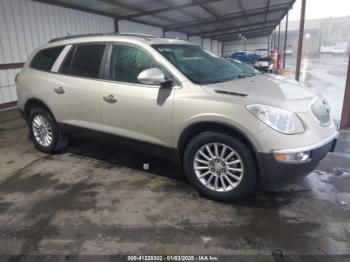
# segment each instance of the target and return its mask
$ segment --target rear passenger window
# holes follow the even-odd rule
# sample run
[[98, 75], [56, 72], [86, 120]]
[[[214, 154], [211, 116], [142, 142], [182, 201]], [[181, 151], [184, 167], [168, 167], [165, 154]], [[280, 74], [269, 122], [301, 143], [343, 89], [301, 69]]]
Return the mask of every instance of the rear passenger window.
[[76, 46], [74, 52], [69, 52], [68, 56], [64, 62], [61, 68], [60, 72], [76, 76], [80, 76], [92, 78], [98, 78], [102, 58], [104, 50], [106, 45], [104, 44], [85, 44]]
[[53, 65], [63, 49], [64, 49], [64, 46], [58, 46], [60, 47], [55, 47], [42, 50], [37, 53], [34, 57], [31, 62], [30, 67], [40, 70], [49, 72], [51, 69]]

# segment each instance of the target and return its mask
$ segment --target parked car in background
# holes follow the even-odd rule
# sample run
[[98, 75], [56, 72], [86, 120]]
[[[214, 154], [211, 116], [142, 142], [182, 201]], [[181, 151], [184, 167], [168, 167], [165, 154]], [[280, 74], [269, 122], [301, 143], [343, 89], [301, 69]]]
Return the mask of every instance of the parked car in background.
[[287, 46], [286, 51], [286, 55], [292, 55], [293, 54], [293, 50], [292, 46]]
[[254, 63], [254, 67], [258, 70], [264, 72], [271, 72], [273, 67], [272, 62], [271, 64], [272, 58], [271, 53], [269, 49], [258, 49], [254, 52], [260, 56], [258, 60]]
[[272, 62], [270, 57], [261, 57], [254, 63], [254, 67], [258, 70], [264, 72], [272, 72], [273, 66]]
[[238, 60], [242, 62], [249, 63], [253, 63], [257, 61], [260, 57], [259, 55], [251, 52], [243, 51], [238, 51], [240, 52], [236, 52], [231, 55], [231, 58]]
[[28, 126], [32, 141], [39, 150], [46, 153], [54, 153], [65, 148], [71, 136], [90, 135], [90, 139], [114, 139], [126, 146], [172, 159], [183, 167], [188, 180], [203, 196], [222, 201], [237, 200], [249, 194], [259, 185], [281, 184], [308, 175], [328, 153], [333, 150], [338, 134], [330, 115], [329, 105], [325, 99], [311, 93], [296, 82], [272, 77], [248, 74], [224, 59], [215, 56], [191, 42], [143, 35], [104, 34], [57, 39], [34, 51], [16, 78], [19, 109]]

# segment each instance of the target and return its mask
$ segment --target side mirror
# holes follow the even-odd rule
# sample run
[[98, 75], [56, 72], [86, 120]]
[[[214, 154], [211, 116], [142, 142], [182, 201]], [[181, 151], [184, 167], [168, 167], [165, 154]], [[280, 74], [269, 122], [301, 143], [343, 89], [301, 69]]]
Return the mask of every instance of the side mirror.
[[166, 79], [164, 74], [160, 69], [156, 68], [151, 68], [143, 71], [139, 74], [137, 78], [140, 83], [148, 85], [159, 85], [164, 88], [168, 88], [172, 87], [172, 81]]

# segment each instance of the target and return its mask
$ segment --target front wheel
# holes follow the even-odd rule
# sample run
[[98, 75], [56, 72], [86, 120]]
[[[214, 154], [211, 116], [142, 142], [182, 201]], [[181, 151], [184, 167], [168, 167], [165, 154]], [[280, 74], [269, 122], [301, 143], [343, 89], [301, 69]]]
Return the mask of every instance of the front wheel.
[[198, 190], [201, 195], [212, 199], [226, 202], [236, 200], [242, 198], [252, 192], [256, 185], [257, 177], [256, 164], [251, 150], [242, 142], [235, 138], [225, 134], [214, 132], [205, 132], [194, 137], [189, 143], [185, 151], [183, 161], [184, 169], [187, 177], [193, 186]]

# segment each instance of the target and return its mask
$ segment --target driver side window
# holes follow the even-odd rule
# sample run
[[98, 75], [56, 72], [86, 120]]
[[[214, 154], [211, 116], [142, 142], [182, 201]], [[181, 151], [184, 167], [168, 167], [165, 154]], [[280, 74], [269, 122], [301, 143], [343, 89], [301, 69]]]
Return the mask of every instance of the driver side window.
[[139, 83], [137, 79], [138, 75], [143, 71], [147, 69], [154, 68], [158, 68], [163, 71], [166, 77], [170, 76], [151, 56], [139, 49], [134, 47], [123, 45], [113, 45], [111, 53], [109, 71], [108, 75], [110, 80], [121, 82], [134, 83]]

